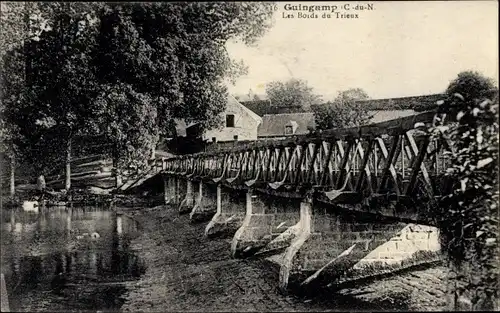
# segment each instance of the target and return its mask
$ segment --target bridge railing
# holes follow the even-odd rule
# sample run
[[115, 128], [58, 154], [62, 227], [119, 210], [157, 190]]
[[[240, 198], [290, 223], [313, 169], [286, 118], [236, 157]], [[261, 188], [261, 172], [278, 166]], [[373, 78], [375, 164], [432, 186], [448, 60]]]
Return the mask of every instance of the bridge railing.
[[303, 189], [316, 189], [333, 192], [325, 193], [331, 198], [343, 192], [369, 194], [390, 192], [397, 195], [410, 195], [417, 187], [423, 190], [429, 196], [433, 196], [437, 191], [437, 185], [433, 178], [441, 175], [446, 167], [446, 158], [440, 151], [440, 143], [431, 141], [427, 131], [432, 125], [436, 112], [430, 111], [376, 124], [342, 129], [332, 129], [318, 133], [293, 137], [274, 141], [256, 142], [229, 150], [178, 156], [162, 160], [165, 173], [222, 183], [243, 185], [279, 191], [286, 190], [296, 192]]

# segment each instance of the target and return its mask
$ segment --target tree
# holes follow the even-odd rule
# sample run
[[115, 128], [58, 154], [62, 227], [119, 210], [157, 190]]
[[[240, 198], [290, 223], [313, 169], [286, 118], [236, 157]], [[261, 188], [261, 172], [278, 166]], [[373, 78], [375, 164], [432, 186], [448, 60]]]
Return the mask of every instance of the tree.
[[42, 4], [34, 2], [1, 2], [0, 7], [0, 29], [3, 29], [0, 33], [0, 59], [11, 49], [22, 46], [25, 41], [30, 40], [37, 40], [44, 31], [50, 30], [50, 25], [47, 24], [47, 19], [42, 17], [42, 10], [45, 4]]
[[372, 118], [368, 111], [359, 100], [366, 100], [369, 98], [365, 91], [359, 88], [354, 88], [339, 92], [334, 101], [311, 106], [315, 116], [316, 126], [317, 130], [324, 130], [334, 128], [339, 128], [356, 126], [364, 124]]
[[[19, 150], [16, 142], [19, 138], [19, 133], [15, 125], [10, 124], [8, 119], [6, 118], [7, 110], [7, 105], [15, 105], [22, 100], [21, 94], [22, 94], [24, 87], [24, 76], [22, 75], [24, 68], [24, 64], [23, 60], [20, 56], [20, 52], [15, 51], [3, 54], [3, 60], [6, 61], [1, 71], [2, 82], [1, 86], [2, 94], [2, 99], [0, 109], [0, 147], [1, 151], [10, 161], [10, 195], [14, 197], [15, 189], [15, 176], [16, 160], [18, 161]], [[7, 73], [16, 73], [17, 75], [8, 76]]]
[[300, 107], [307, 111], [308, 111], [311, 106], [320, 102], [322, 97], [313, 93], [313, 88], [308, 86], [306, 81], [298, 79], [291, 79], [284, 83], [279, 81], [270, 82], [266, 87], [266, 93], [273, 106], [282, 107]]
[[[11, 61], [1, 67], [0, 82], [0, 152], [10, 160], [10, 195], [14, 197], [15, 189], [15, 177], [16, 159], [18, 159], [19, 150], [15, 143], [17, 132], [14, 126], [9, 123], [5, 117], [6, 111], [6, 103], [5, 98], [14, 103], [19, 100], [18, 95], [21, 93], [24, 86], [24, 60], [18, 53], [11, 50], [22, 46], [26, 31], [27, 6], [23, 3], [7, 2], [2, 2], [0, 5], [0, 35], [0, 59], [2, 62], [6, 59]], [[6, 79], [6, 72], [16, 73], [17, 75], [10, 77], [12, 79]], [[6, 90], [12, 89], [10, 93]]]
[[[156, 129], [141, 133], [145, 138], [136, 137], [127, 139], [126, 143], [131, 151], [142, 151], [134, 149], [141, 146], [143, 142], [150, 142], [153, 147], [156, 143], [150, 140], [168, 131], [173, 119], [178, 118], [197, 123], [202, 130], [216, 126], [220, 123], [219, 115], [225, 108], [227, 93], [224, 79], [233, 78], [247, 70], [243, 63], [231, 61], [224, 45], [230, 39], [240, 39], [250, 45], [270, 26], [269, 21], [272, 11], [269, 3], [189, 3], [112, 4], [102, 10], [101, 17], [101, 27], [98, 40], [101, 46], [95, 60], [98, 78], [101, 84], [108, 86], [118, 94], [128, 94], [135, 93], [143, 95], [151, 107], [148, 112], [156, 112], [152, 124], [144, 127], [156, 127]], [[108, 132], [109, 138], [123, 148], [121, 141], [127, 138], [119, 134], [127, 133], [126, 125], [132, 131], [143, 127], [139, 124], [147, 121], [135, 120], [136, 123], [122, 124], [118, 133]], [[107, 110], [107, 115], [124, 110]], [[141, 105], [131, 107], [141, 109]], [[117, 163], [126, 166], [122, 161]], [[125, 88], [121, 91], [115, 88]], [[120, 105], [126, 105], [127, 100]]]
[[356, 101], [363, 100], [368, 100], [369, 98], [368, 94], [362, 89], [360, 88], [352, 88], [347, 90], [339, 92], [339, 93], [336, 99], [342, 102]]
[[480, 73], [476, 71], [463, 71], [453, 80], [452, 80], [447, 88], [445, 93], [451, 96], [456, 93], [461, 95], [465, 101], [469, 101], [473, 99], [480, 99], [484, 97], [484, 93], [492, 90], [497, 89], [492, 79], [484, 76]]
[[[23, 103], [9, 102], [7, 108], [10, 123], [20, 128], [20, 133], [27, 137], [22, 142], [28, 151], [36, 146], [42, 148], [44, 158], [49, 155], [61, 155], [61, 150], [53, 147], [63, 147], [67, 166], [66, 187], [70, 186], [70, 155], [72, 139], [78, 135], [100, 133], [116, 144], [114, 156], [124, 157], [115, 164], [132, 163], [146, 158], [144, 144], [154, 145], [160, 133], [169, 131], [173, 118], [182, 118], [188, 122], [198, 122], [204, 129], [219, 123], [218, 116], [225, 108], [227, 91], [223, 80], [244, 71], [242, 64], [231, 60], [224, 46], [229, 39], [237, 39], [252, 45], [271, 25], [272, 3], [194, 3], [38, 3], [40, 14], [50, 27], [28, 43], [26, 50], [19, 50], [27, 59], [27, 84], [21, 93], [24, 98]], [[52, 150], [42, 147], [50, 140]], [[117, 154], [116, 149], [126, 152]]]
[[[498, 262], [499, 249], [498, 208], [499, 195], [498, 174], [498, 136], [499, 130], [498, 117], [498, 90], [491, 80], [475, 72], [463, 72], [447, 87], [447, 99], [439, 106], [439, 111], [447, 113], [456, 118], [456, 122], [444, 124], [440, 119], [432, 132], [434, 139], [446, 142], [444, 154], [450, 160], [445, 176], [449, 188], [438, 202], [438, 222], [443, 250], [448, 260], [451, 272], [455, 274], [453, 280], [454, 286], [449, 286], [451, 290], [453, 310], [498, 310], [499, 267]], [[468, 308], [456, 307], [464, 304]]]
[[[95, 18], [92, 14], [92, 7], [87, 4], [49, 3], [41, 7], [49, 18], [50, 27], [45, 27], [44, 32], [25, 42], [23, 47], [14, 50], [25, 62], [23, 69], [6, 72], [7, 77], [12, 78], [25, 73], [24, 88], [17, 90], [11, 86], [6, 86], [6, 94], [3, 98], [6, 102], [6, 117], [11, 125], [16, 125], [20, 135], [17, 144], [23, 148], [23, 155], [34, 163], [46, 164], [64, 154], [66, 166], [66, 189], [70, 188], [71, 182], [70, 178], [71, 142], [74, 136], [91, 132], [95, 129], [92, 106], [97, 87], [90, 63], [95, 47], [95, 34], [98, 29], [95, 24]], [[56, 147], [64, 147], [63, 152]], [[10, 94], [16, 97], [6, 97]]]
[[10, 192], [13, 197], [15, 190], [15, 173], [16, 163], [23, 162], [23, 154], [18, 144], [19, 140], [23, 139], [17, 126], [9, 121], [7, 116], [9, 113], [8, 107], [17, 105], [26, 99], [24, 93], [26, 82], [24, 49], [29, 41], [38, 39], [38, 35], [50, 28], [43, 19], [40, 19], [40, 9], [38, 3], [28, 2], [2, 2], [0, 5], [0, 48], [0, 61], [2, 62], [0, 80], [0, 151], [10, 159]]
[[[152, 144], [157, 142], [158, 138], [158, 129], [156, 124], [157, 116], [156, 108], [152, 103], [152, 99], [148, 95], [135, 92], [130, 85], [119, 85], [117, 84], [104, 86], [96, 101], [101, 109], [99, 113], [101, 129], [100, 133], [104, 135], [108, 142], [113, 142], [114, 144], [112, 155], [114, 166], [116, 173], [116, 186], [121, 185], [121, 174], [120, 169], [128, 167], [142, 168], [146, 160], [144, 156], [151, 151]], [[122, 118], [115, 118], [120, 115]]]
[[164, 128], [162, 122], [172, 118], [182, 118], [190, 122], [196, 122], [205, 128], [213, 127], [219, 122], [216, 116], [223, 111], [227, 92], [224, 82], [227, 75], [240, 73], [242, 69], [241, 63], [231, 61], [224, 45], [229, 39], [238, 38], [251, 45], [270, 25], [269, 21], [272, 11], [269, 3], [190, 3], [181, 3], [111, 4], [104, 10], [101, 20], [100, 44], [103, 52], [98, 55], [99, 73], [100, 80], [104, 83], [115, 83], [119, 81], [131, 85], [137, 92], [149, 94], [155, 101], [158, 113], [162, 117], [159, 121], [160, 131]]

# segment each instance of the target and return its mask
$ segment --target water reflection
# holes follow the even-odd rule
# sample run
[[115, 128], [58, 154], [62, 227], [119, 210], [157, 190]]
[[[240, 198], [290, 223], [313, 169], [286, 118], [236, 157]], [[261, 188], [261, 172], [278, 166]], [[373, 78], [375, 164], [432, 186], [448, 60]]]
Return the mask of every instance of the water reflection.
[[138, 224], [128, 217], [111, 212], [94, 208], [76, 208], [42, 208], [38, 213], [19, 210], [4, 211], [2, 215], [1, 240], [1, 272], [5, 274], [11, 310], [29, 310], [37, 306], [38, 301], [45, 303], [47, 309], [62, 310], [75, 310], [89, 309], [94, 310], [117, 309], [120, 305], [118, 297], [123, 290], [119, 283], [125, 281], [135, 279], [144, 272], [144, 266], [137, 256], [129, 249], [130, 240], [138, 234]]
[[117, 227], [116, 229], [118, 234], [122, 234], [122, 218], [121, 216], [117, 216], [116, 220], [117, 222]]

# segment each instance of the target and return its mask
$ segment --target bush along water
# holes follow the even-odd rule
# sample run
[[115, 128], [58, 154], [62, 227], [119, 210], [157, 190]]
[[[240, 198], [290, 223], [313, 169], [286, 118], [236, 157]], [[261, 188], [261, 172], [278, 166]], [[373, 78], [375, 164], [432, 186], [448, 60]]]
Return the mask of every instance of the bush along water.
[[[460, 74], [458, 78], [449, 85], [447, 93], [447, 99], [440, 104], [435, 124], [432, 129], [432, 137], [444, 143], [444, 153], [449, 161], [445, 179], [450, 182], [449, 189], [439, 201], [438, 223], [440, 230], [442, 247], [448, 262], [451, 273], [449, 284], [449, 297], [450, 310], [498, 310], [499, 267], [498, 225], [499, 221], [498, 201], [499, 197], [498, 172], [498, 140], [499, 134], [498, 111], [498, 91], [491, 82], [476, 73], [466, 72]], [[441, 113], [448, 113], [446, 124]]]

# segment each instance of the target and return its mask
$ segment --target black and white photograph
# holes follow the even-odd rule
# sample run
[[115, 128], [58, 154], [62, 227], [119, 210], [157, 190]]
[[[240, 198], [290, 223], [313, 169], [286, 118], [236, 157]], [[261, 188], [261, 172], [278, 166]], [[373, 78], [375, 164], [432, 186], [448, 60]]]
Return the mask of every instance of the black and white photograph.
[[0, 114], [1, 312], [349, 312], [500, 311], [499, 146], [499, 1], [240, 1], [136, 2], [0, 1]]

